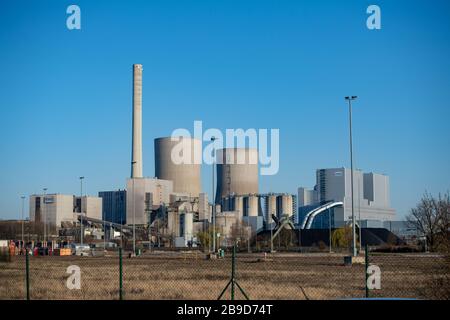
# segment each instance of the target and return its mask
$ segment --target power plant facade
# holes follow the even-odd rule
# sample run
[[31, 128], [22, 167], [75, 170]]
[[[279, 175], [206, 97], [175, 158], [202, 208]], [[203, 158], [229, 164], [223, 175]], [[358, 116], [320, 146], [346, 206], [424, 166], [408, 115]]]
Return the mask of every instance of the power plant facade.
[[116, 191], [107, 191], [99, 192], [99, 196], [102, 200], [102, 219], [106, 221], [115, 223], [120, 224], [126, 224], [126, 190], [118, 190]]
[[150, 213], [156, 209], [163, 205], [168, 205], [170, 202], [170, 196], [173, 192], [173, 182], [171, 181], [152, 178], [131, 178], [127, 180], [127, 189], [126, 196], [127, 194], [126, 209], [126, 220], [128, 225], [147, 225], [150, 220]]
[[78, 217], [82, 212], [83, 217], [97, 219], [102, 219], [102, 199], [97, 197], [87, 196], [80, 197], [78, 196], [63, 194], [30, 195], [29, 210], [30, 221], [41, 222], [59, 229], [63, 222], [77, 223]]
[[[351, 169], [343, 168], [330, 168], [316, 170], [316, 184], [313, 189], [301, 188], [298, 189], [299, 206], [299, 219], [302, 220], [307, 212], [314, 208], [322, 205], [328, 202], [342, 202], [343, 206], [333, 209], [332, 218], [334, 228], [345, 225], [351, 219], [352, 211]], [[356, 220], [360, 223], [381, 225], [385, 221], [391, 221], [395, 219], [396, 211], [390, 207], [390, 196], [389, 177], [385, 175], [374, 173], [364, 173], [360, 170], [353, 170], [353, 180], [354, 209]], [[318, 216], [316, 227], [328, 227], [328, 217], [322, 217]]]
[[201, 140], [184, 137], [166, 137], [155, 139], [154, 143], [155, 153], [155, 176], [160, 179], [173, 181], [173, 192], [185, 194], [194, 197], [198, 197], [201, 192], [201, 173], [200, 162], [202, 154]]

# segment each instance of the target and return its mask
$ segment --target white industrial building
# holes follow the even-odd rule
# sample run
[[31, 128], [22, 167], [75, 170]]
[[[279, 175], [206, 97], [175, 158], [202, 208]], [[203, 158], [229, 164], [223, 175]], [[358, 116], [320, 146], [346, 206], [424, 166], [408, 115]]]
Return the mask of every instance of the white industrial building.
[[[313, 190], [302, 187], [298, 188], [298, 200], [300, 219], [311, 208], [316, 207], [327, 202], [343, 202], [343, 206], [334, 208], [333, 221], [333, 226], [341, 226], [351, 219], [352, 209], [351, 186], [351, 170], [344, 168], [332, 168], [328, 169], [320, 169], [316, 171], [316, 184]], [[367, 226], [372, 221], [391, 221], [395, 219], [395, 210], [391, 208], [390, 203], [389, 177], [385, 175], [374, 173], [364, 173], [360, 170], [354, 170], [353, 180], [354, 192], [354, 207], [355, 217], [357, 221], [365, 221]]]
[[170, 196], [173, 192], [173, 182], [171, 181], [154, 178], [131, 178], [127, 180], [126, 198], [127, 196], [126, 207], [126, 220], [128, 225], [144, 225], [148, 224], [149, 213], [154, 209], [155, 209], [162, 205], [168, 205], [170, 202]]
[[73, 195], [59, 194], [42, 194], [40, 195], [31, 195], [29, 209], [30, 220], [36, 222], [41, 222], [45, 223], [49, 226], [60, 228], [62, 222], [71, 222], [76, 223], [80, 212], [80, 206], [84, 216], [96, 219], [101, 219], [102, 215], [102, 198], [89, 196], [78, 197]]
[[[102, 220], [102, 200], [100, 197], [88, 196], [85, 196], [81, 197], [75, 197], [76, 206], [74, 211], [78, 213], [82, 212], [84, 217], [92, 218], [100, 220]], [[79, 210], [80, 204], [80, 198], [81, 200], [81, 211]]]

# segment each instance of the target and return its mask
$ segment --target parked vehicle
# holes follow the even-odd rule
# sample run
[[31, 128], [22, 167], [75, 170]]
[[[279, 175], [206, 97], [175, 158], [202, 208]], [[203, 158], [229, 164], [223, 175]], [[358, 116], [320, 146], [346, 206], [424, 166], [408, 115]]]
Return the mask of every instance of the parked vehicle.
[[72, 255], [83, 256], [89, 256], [91, 253], [91, 249], [89, 245], [84, 245], [72, 243], [71, 245]]

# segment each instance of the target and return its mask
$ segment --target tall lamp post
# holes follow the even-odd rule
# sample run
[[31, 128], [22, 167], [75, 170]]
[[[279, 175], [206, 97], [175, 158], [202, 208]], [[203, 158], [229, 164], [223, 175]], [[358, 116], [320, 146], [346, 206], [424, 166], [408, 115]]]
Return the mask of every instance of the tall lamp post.
[[[269, 213], [270, 217], [270, 247], [270, 253], [273, 253], [273, 222], [272, 213]], [[298, 242], [300, 243], [300, 241]], [[300, 246], [300, 244], [298, 245]], [[300, 233], [300, 230], [299, 231]]]
[[25, 196], [21, 196], [22, 203], [21, 212], [21, 234], [22, 232], [21, 239], [22, 237], [21, 242], [22, 240], [20, 248], [23, 249], [24, 245], [24, 204]]
[[332, 232], [331, 234], [332, 226], [331, 214], [331, 210], [329, 207], [328, 211], [329, 221], [329, 253], [332, 253]]
[[357, 256], [356, 237], [356, 227], [355, 223], [354, 204], [354, 193], [353, 174], [354, 176], [353, 167], [353, 153], [352, 130], [352, 101], [356, 100], [358, 96], [347, 96], [344, 100], [348, 101], [349, 113], [349, 130], [350, 152], [351, 174], [351, 195], [352, 229], [352, 246], [353, 256], [355, 257]]
[[214, 185], [215, 181], [214, 177], [215, 157], [216, 157], [215, 152], [215, 142], [216, 138], [214, 136], [210, 138], [213, 144], [213, 153], [212, 172], [212, 214], [213, 234], [213, 248], [212, 252], [215, 253], [216, 251], [216, 228], [215, 209], [215, 203], [216, 199], [214, 191]]
[[46, 227], [47, 223], [46, 208], [46, 200], [45, 202], [47, 188], [43, 188], [44, 193], [43, 202], [43, 211], [44, 229], [44, 242], [46, 248], [47, 246], [47, 232]]
[[360, 175], [358, 172], [358, 213], [359, 229], [358, 227], [359, 235], [359, 247], [360, 253], [362, 250], [362, 231], [361, 212], [361, 202], [360, 183]]
[[83, 223], [82, 201], [83, 193], [83, 181], [85, 177], [84, 176], [80, 176], [82, 177], [79, 177], [80, 181], [80, 243], [82, 247], [83, 245], [83, 240], [84, 236]]

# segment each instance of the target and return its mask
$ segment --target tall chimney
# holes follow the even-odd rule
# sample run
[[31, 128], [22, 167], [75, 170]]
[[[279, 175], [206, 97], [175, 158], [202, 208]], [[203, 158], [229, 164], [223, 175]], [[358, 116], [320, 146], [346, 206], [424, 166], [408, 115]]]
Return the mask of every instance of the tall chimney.
[[133, 64], [133, 108], [132, 139], [132, 159], [131, 174], [131, 178], [143, 178], [142, 159], [142, 74], [143, 68], [141, 64]]

